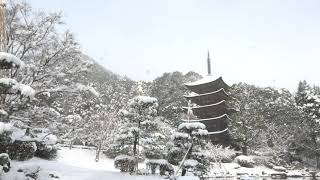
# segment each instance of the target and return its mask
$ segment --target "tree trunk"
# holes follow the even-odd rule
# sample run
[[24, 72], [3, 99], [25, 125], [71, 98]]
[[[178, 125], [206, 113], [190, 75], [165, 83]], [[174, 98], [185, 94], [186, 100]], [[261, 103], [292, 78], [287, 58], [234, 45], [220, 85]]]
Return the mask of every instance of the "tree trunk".
[[[186, 159], [189, 159], [192, 151], [193, 145], [193, 143], [191, 143], [191, 147], [187, 153]], [[181, 176], [185, 176], [187, 171], [184, 167], [182, 170]]]
[[320, 164], [319, 159], [320, 158], [319, 155], [318, 150], [318, 146], [317, 139], [315, 134], [312, 135], [312, 140], [314, 144], [315, 153], [314, 151], [316, 162], [316, 166], [318, 170], [320, 168]]
[[73, 145], [72, 140], [70, 140], [69, 149], [70, 151], [72, 148], [72, 143]]
[[247, 157], [248, 153], [248, 148], [246, 144], [244, 144], [244, 146], [242, 148], [243, 155], [246, 155]]
[[137, 152], [138, 136], [136, 134], [134, 138], [133, 151], [133, 156], [136, 156]]
[[102, 144], [102, 141], [101, 141], [98, 146], [96, 150], [96, 154], [95, 161], [98, 162], [99, 161]]

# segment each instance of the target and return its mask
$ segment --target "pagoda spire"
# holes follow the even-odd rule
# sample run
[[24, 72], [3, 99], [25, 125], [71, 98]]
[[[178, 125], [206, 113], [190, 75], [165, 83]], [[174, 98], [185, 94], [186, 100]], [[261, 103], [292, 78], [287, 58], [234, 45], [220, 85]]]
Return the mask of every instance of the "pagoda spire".
[[209, 49], [208, 52], [207, 61], [208, 75], [211, 75], [211, 59], [210, 61]]

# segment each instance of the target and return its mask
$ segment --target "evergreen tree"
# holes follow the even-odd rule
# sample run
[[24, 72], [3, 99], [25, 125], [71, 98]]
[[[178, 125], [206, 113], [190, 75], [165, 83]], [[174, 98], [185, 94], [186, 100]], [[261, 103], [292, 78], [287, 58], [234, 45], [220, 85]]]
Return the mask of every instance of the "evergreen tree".
[[[146, 96], [142, 96], [143, 90], [141, 86], [138, 86], [136, 93], [139, 95], [130, 100], [128, 104], [128, 110], [122, 110], [121, 112], [124, 118], [124, 122], [122, 127], [120, 129], [120, 134], [116, 140], [116, 148], [119, 148], [121, 152], [126, 152], [128, 156], [133, 156], [133, 158], [137, 158], [140, 152], [139, 149], [140, 146], [144, 147], [143, 145], [150, 145], [145, 147], [146, 149], [151, 148], [155, 138], [156, 134], [154, 133], [158, 126], [159, 122], [155, 119], [157, 112], [157, 99], [152, 97]], [[115, 164], [123, 160], [117, 156]], [[132, 167], [130, 171], [133, 171]], [[163, 135], [159, 135], [160, 137]], [[153, 154], [147, 154], [152, 155]]]
[[320, 126], [320, 95], [317, 91], [317, 88], [311, 88], [305, 81], [299, 83], [298, 90], [296, 98], [297, 103], [305, 113], [306, 115], [305, 119], [300, 123], [304, 127], [302, 132], [305, 138], [303, 138], [300, 145], [300, 149], [302, 149], [307, 152], [308, 157], [310, 158], [314, 158], [315, 159], [317, 168], [320, 168], [320, 149], [319, 151], [320, 143], [320, 130], [319, 132]]
[[208, 172], [209, 168], [209, 159], [206, 154], [202, 151], [205, 147], [207, 143], [207, 138], [208, 132], [204, 124], [197, 122], [187, 122], [181, 123], [178, 127], [178, 132], [175, 132], [172, 136], [172, 143], [168, 150], [168, 158], [169, 162], [182, 168], [182, 177], [186, 174], [187, 169], [193, 173], [198, 176], [202, 176]]

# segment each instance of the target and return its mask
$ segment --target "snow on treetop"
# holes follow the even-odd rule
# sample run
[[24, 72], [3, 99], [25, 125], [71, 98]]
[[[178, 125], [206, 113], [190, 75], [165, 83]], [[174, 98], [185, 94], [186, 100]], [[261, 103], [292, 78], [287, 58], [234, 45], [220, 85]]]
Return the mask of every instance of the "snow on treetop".
[[13, 67], [23, 68], [25, 66], [24, 62], [20, 60], [20, 59], [13, 55], [5, 52], [0, 52], [0, 63], [6, 62], [7, 63], [12, 64]]
[[157, 99], [152, 97], [146, 96], [137, 96], [133, 98], [130, 102], [130, 106], [135, 106], [139, 105], [150, 104], [157, 103]]
[[0, 115], [7, 116], [8, 114], [5, 110], [1, 109], [0, 110]]
[[98, 97], [99, 97], [100, 93], [99, 95], [99, 91], [98, 93], [93, 87], [84, 85], [79, 83], [76, 84], [76, 89], [80, 91], [88, 91], [94, 95]]
[[9, 160], [10, 160], [10, 158], [8, 154], [6, 153], [0, 153], [0, 160], [1, 158], [5, 158]]
[[0, 83], [1, 85], [10, 86], [16, 85], [18, 83], [15, 79], [7, 78], [0, 78]]
[[31, 87], [27, 85], [23, 84], [17, 84], [13, 86], [12, 89], [16, 90], [21, 93], [21, 95], [28, 97], [31, 99], [33, 99], [35, 95], [35, 90]]
[[191, 159], [187, 159], [186, 161], [185, 159], [184, 166], [187, 167], [194, 167], [198, 165], [198, 161], [196, 160]]
[[187, 139], [189, 136], [187, 133], [175, 132], [171, 137], [172, 140], [177, 139]]
[[131, 156], [125, 155], [120, 155], [116, 157], [115, 156], [115, 161], [129, 160], [135, 160], [135, 158]]
[[8, 132], [12, 131], [12, 125], [10, 123], [6, 123], [0, 122], [0, 134], [5, 133], [3, 132]]
[[203, 123], [197, 122], [193, 122], [191, 123], [182, 123], [178, 126], [178, 130], [185, 129], [189, 130], [200, 129], [205, 129], [206, 127]]
[[11, 93], [17, 93], [17, 92], [24, 96], [29, 97], [31, 99], [33, 99], [35, 95], [35, 90], [31, 87], [27, 85], [19, 83], [14, 79], [8, 78], [0, 78], [0, 86], [2, 86], [6, 88], [12, 88], [9, 90], [14, 91]]
[[192, 135], [205, 136], [209, 135], [208, 134], [208, 131], [207, 130], [199, 129], [195, 130], [197, 131], [192, 131]]
[[163, 159], [151, 159], [146, 162], [147, 165], [150, 164], [165, 165], [169, 165], [169, 162], [167, 160]]

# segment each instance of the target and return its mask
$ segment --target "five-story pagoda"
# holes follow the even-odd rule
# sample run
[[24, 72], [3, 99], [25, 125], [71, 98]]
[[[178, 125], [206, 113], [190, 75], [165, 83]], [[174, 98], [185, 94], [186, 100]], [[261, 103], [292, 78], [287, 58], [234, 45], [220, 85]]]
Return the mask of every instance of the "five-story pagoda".
[[[208, 69], [208, 75], [201, 79], [197, 81], [185, 84], [185, 85], [191, 92], [190, 94], [185, 96], [185, 97], [189, 102], [189, 107], [182, 107], [192, 112], [198, 119], [192, 119], [184, 120], [182, 121], [199, 122], [205, 124], [208, 131], [209, 136], [211, 140], [214, 144], [228, 144], [229, 142], [228, 124], [229, 116], [228, 116], [233, 110], [229, 109], [226, 103], [229, 99], [228, 91], [230, 87], [223, 81], [222, 77], [214, 78], [211, 74], [211, 69], [209, 53], [208, 51], [208, 57], [207, 61]], [[191, 103], [194, 105], [190, 105]]]

